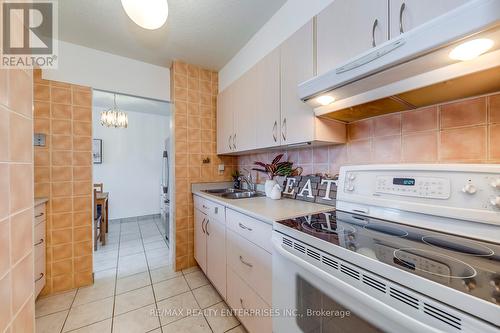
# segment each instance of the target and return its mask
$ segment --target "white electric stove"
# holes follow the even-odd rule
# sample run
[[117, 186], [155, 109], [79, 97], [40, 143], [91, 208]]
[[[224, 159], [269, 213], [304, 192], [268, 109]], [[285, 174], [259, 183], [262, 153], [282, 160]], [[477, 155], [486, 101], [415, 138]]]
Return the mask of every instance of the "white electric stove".
[[275, 222], [273, 234], [273, 308], [280, 314], [273, 318], [273, 332], [287, 332], [500, 332], [500, 165], [382, 165], [350, 166], [341, 168], [337, 190], [336, 211]]

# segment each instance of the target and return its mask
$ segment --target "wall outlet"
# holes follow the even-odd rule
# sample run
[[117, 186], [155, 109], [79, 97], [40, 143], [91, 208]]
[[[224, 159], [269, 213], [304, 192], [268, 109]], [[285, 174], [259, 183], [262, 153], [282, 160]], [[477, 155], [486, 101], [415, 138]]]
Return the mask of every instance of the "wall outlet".
[[46, 139], [46, 135], [42, 133], [35, 133], [33, 139], [33, 144], [34, 146], [38, 146], [42, 147], [45, 146]]

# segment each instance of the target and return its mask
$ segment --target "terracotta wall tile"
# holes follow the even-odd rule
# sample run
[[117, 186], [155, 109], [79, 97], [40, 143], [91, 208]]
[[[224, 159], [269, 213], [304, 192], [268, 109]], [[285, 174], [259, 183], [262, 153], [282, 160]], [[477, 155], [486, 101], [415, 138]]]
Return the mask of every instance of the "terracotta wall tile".
[[72, 109], [71, 105], [59, 104], [51, 104], [51, 115], [52, 119], [65, 119], [67, 120], [72, 118]]
[[373, 135], [377, 137], [380, 136], [401, 135], [401, 127], [402, 129], [401, 120], [401, 113], [396, 113], [388, 115], [384, 116], [376, 117], [373, 120]]
[[52, 196], [55, 197], [64, 197], [71, 196], [72, 194], [72, 182], [53, 182], [51, 185]]
[[348, 124], [347, 128], [348, 130], [348, 138], [351, 140], [365, 139], [373, 136], [373, 120], [369, 119]]
[[32, 170], [33, 166], [30, 164], [11, 164], [9, 173], [10, 177], [10, 212], [14, 213], [21, 210], [29, 208], [33, 206], [33, 174]]
[[92, 138], [88, 137], [74, 136], [73, 139], [73, 149], [76, 151], [87, 151], [91, 152], [92, 150]]
[[88, 107], [73, 106], [73, 118], [74, 120], [90, 122], [92, 121], [92, 109]]
[[34, 87], [34, 99], [38, 101], [50, 101], [50, 87], [45, 85], [35, 84]]
[[65, 275], [54, 276], [52, 279], [52, 292], [56, 293], [57, 292], [61, 291], [65, 291], [73, 288], [74, 284], [73, 278], [73, 274], [63, 274]]
[[72, 145], [72, 137], [69, 135], [52, 135], [51, 138], [51, 148], [57, 150], [70, 150], [73, 148]]
[[34, 104], [34, 117], [37, 118], [50, 118], [50, 104], [49, 102], [35, 101]]
[[469, 99], [453, 103], [442, 105], [440, 110], [441, 120], [441, 128], [450, 128], [464, 126], [482, 125], [486, 123], [487, 119], [486, 104], [486, 98], [484, 97], [474, 99]]
[[500, 94], [497, 94], [493, 95], [488, 98], [489, 108], [490, 116], [489, 114], [489, 119], [490, 123], [500, 123]]
[[440, 159], [444, 161], [465, 161], [469, 160], [478, 161], [487, 161], [487, 130], [486, 126], [479, 126], [477, 127], [472, 127], [455, 129], [445, 130], [440, 133]]
[[434, 131], [429, 132], [417, 133], [402, 136], [402, 145], [403, 162], [434, 162], [438, 160], [438, 133]]
[[92, 178], [92, 168], [90, 167], [74, 167], [73, 170], [73, 179], [76, 181], [82, 181], [91, 180]]
[[32, 146], [33, 142], [31, 136], [27, 136], [26, 133], [31, 133], [33, 124], [32, 120], [16, 114], [11, 114], [10, 117], [9, 142], [10, 160], [17, 162], [32, 162], [33, 156]]
[[435, 130], [438, 128], [438, 112], [437, 107], [430, 107], [417, 110], [402, 112], [402, 132], [405, 133], [422, 131]]
[[48, 135], [50, 132], [50, 120], [41, 118], [42, 119], [35, 119], [34, 124], [34, 132], [37, 133], [42, 133]]
[[11, 223], [10, 233], [11, 239], [11, 262], [13, 263], [17, 262], [22, 258], [32, 251], [33, 245], [33, 209], [28, 209], [24, 211], [15, 215], [12, 215], [10, 219]]
[[51, 242], [54, 246], [60, 244], [71, 243], [72, 241], [72, 231], [71, 227], [66, 229], [56, 230], [52, 230], [51, 235]]
[[53, 151], [52, 154], [52, 165], [57, 166], [68, 166], [72, 165], [73, 161], [72, 152], [70, 151]]
[[60, 213], [56, 214], [52, 213], [51, 216], [51, 227], [53, 230], [58, 229], [70, 228], [73, 224], [73, 215], [70, 211], [66, 213]]
[[12, 283], [12, 309], [13, 313], [18, 312], [27, 299], [33, 294], [33, 269], [34, 271], [33, 262], [33, 257], [31, 253], [16, 264], [13, 268], [11, 273]]
[[364, 163], [368, 162], [372, 160], [372, 144], [371, 140], [360, 140], [358, 141], [353, 141], [348, 143], [348, 154], [350, 162], [355, 163]]
[[71, 91], [70, 89], [66, 89], [55, 87], [51, 87], [50, 92], [51, 95], [50, 98], [51, 103], [64, 104], [71, 104]]
[[92, 123], [90, 122], [73, 121], [73, 135], [80, 136], [86, 136], [90, 137], [92, 134]]
[[79, 90], [73, 89], [72, 93], [73, 95], [73, 105], [87, 107], [87, 108], [92, 105], [92, 93], [89, 91]]
[[489, 128], [489, 133], [490, 137], [489, 142], [490, 151], [489, 152], [489, 156], [490, 160], [500, 161], [500, 124], [494, 124], [496, 125], [491, 124]]
[[[72, 167], [67, 166], [63, 167], [52, 166], [51, 171], [51, 177], [52, 181], [71, 181], [73, 178], [73, 172]], [[36, 161], [35, 164], [37, 164]]]
[[395, 163], [400, 162], [401, 158], [401, 135], [396, 135], [394, 136], [390, 136], [380, 137], [374, 138], [373, 143], [373, 153], [372, 158], [376, 161], [383, 163]]

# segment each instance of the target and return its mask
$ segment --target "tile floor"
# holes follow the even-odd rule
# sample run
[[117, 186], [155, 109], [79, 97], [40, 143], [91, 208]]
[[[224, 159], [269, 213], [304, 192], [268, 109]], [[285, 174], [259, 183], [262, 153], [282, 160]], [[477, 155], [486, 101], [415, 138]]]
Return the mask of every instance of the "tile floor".
[[96, 332], [100, 333], [117, 332], [135, 333], [186, 332], [192, 333], [205, 332], [223, 332], [240, 333], [245, 331], [236, 318], [226, 313], [227, 306], [198, 267], [178, 272], [173, 271], [169, 251], [163, 236], [164, 229], [158, 218], [132, 218], [110, 221], [108, 244], [100, 247], [94, 255], [95, 284], [92, 286], [38, 299], [36, 303], [36, 333], [84, 332], [89, 333]]

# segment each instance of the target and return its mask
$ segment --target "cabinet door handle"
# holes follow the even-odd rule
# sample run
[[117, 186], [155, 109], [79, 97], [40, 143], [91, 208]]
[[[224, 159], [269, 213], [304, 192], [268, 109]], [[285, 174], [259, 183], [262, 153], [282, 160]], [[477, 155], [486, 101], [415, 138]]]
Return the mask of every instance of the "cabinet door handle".
[[39, 277], [33, 281], [35, 282], [35, 283], [42, 279], [44, 277], [44, 273], [40, 273]]
[[372, 47], [376, 47], [375, 34], [376, 27], [378, 26], [378, 19], [375, 19], [374, 24], [373, 22], [372, 33]]
[[403, 14], [406, 8], [406, 6], [404, 2], [401, 5], [399, 15], [399, 30], [401, 34], [404, 33], [403, 20]]
[[40, 217], [44, 215], [43, 211], [42, 213], [35, 215], [35, 219], [36, 218]]
[[247, 266], [251, 268], [253, 268], [253, 264], [250, 263], [244, 260], [242, 256], [240, 254], [239, 258], [242, 263]]
[[240, 304], [243, 310], [244, 309], [245, 309], [244, 303], [242, 298], [240, 298]]
[[287, 129], [287, 120], [285, 117], [282, 124], [282, 137], [284, 141], [286, 141]]
[[277, 137], [276, 133], [277, 129], [277, 121], [275, 121], [273, 127], [272, 135], [273, 135], [274, 142], [277, 142]]
[[44, 241], [44, 239], [40, 239], [37, 243], [34, 244], [34, 246], [37, 246], [43, 243]]
[[236, 151], [236, 132], [233, 137], [233, 147]]
[[206, 232], [204, 226], [204, 222], [205, 224], [206, 219], [204, 218], [201, 225], [203, 233], [205, 234]]
[[232, 149], [231, 142], [232, 135], [231, 137], [231, 134], [228, 138], [228, 146], [230, 150]]
[[209, 220], [208, 218], [205, 225], [205, 229], [207, 236], [210, 236], [210, 234], [208, 230], [208, 225], [210, 221]]
[[239, 227], [245, 230], [252, 231], [253, 229], [246, 226], [241, 223], [237, 224], [239, 225]]

